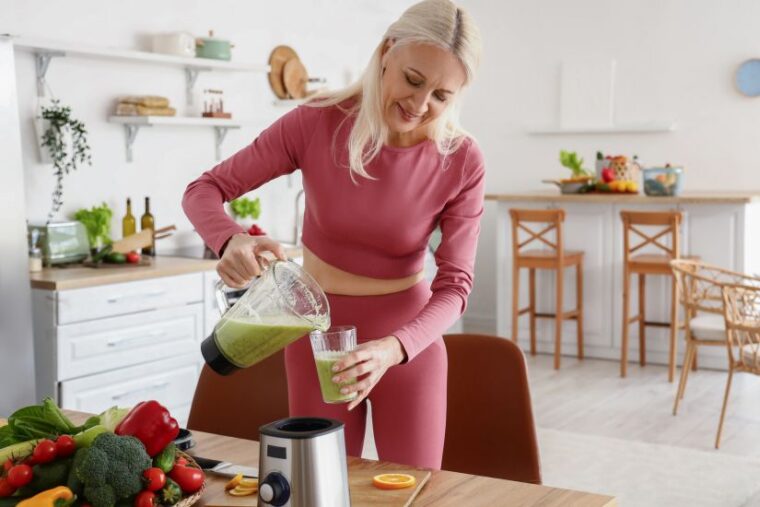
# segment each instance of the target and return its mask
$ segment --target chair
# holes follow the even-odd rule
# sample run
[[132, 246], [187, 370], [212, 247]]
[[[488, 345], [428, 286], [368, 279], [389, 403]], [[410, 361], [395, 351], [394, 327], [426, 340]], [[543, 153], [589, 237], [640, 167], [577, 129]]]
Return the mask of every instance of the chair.
[[221, 376], [204, 364], [196, 389], [189, 416], [188, 428], [196, 430], [240, 438], [258, 440], [260, 426], [288, 416], [288, 395], [283, 350], [250, 367], [236, 372], [228, 376]]
[[462, 334], [444, 335], [448, 356], [448, 402], [445, 441], [442, 468], [446, 470], [540, 484], [541, 478], [539, 454], [530, 396], [525, 359], [519, 347], [507, 339], [493, 336]]
[[719, 447], [732, 380], [734, 372], [747, 372], [760, 376], [760, 285], [725, 285], [722, 290], [723, 294], [725, 323], [728, 339], [728, 349], [729, 367], [726, 387], [715, 444], [716, 449]]
[[[681, 258], [680, 237], [680, 227], [683, 215], [677, 211], [655, 212], [629, 211], [621, 211], [620, 215], [623, 223], [624, 243], [623, 323], [621, 353], [621, 377], [625, 377], [627, 372], [629, 325], [638, 321], [639, 333], [639, 359], [641, 367], [646, 365], [646, 350], [645, 327], [670, 327], [670, 344], [668, 378], [672, 383], [675, 375], [677, 346], [676, 339], [678, 327], [678, 288], [669, 261]], [[670, 322], [647, 321], [645, 312], [646, 300], [646, 275], [666, 275], [673, 279], [671, 294]], [[634, 273], [638, 275], [638, 297], [639, 315], [630, 317], [630, 303], [631, 277]], [[655, 247], [659, 253], [635, 253], [648, 245]], [[669, 239], [670, 247], [665, 241]], [[656, 229], [653, 233], [651, 227]]]
[[[555, 318], [555, 336], [554, 369], [560, 369], [562, 322], [569, 319], [577, 320], [577, 351], [579, 360], [583, 358], [583, 251], [564, 250], [562, 225], [565, 218], [564, 210], [546, 210], [510, 209], [512, 228], [513, 261], [512, 284], [512, 340], [518, 342], [518, 318], [528, 312], [530, 320], [530, 346], [531, 356], [536, 354], [536, 318]], [[556, 270], [555, 313], [536, 313], [536, 293], [535, 272], [538, 269]], [[576, 309], [569, 311], [563, 311], [564, 269], [575, 266], [576, 274]], [[520, 268], [527, 268], [529, 272], [529, 306], [519, 309]], [[539, 249], [522, 250], [534, 242], [541, 243], [545, 248]], [[529, 237], [521, 242], [520, 231], [527, 233]], [[555, 242], [547, 238], [554, 231]], [[544, 226], [538, 230], [533, 228]]]
[[680, 401], [684, 396], [690, 370], [695, 368], [699, 346], [727, 346], [725, 326], [722, 289], [724, 285], [731, 284], [760, 286], [760, 278], [750, 276], [700, 262], [681, 259], [671, 261], [671, 266], [679, 286], [684, 310], [684, 323], [686, 347], [680, 380], [674, 404], [673, 414], [676, 415]]

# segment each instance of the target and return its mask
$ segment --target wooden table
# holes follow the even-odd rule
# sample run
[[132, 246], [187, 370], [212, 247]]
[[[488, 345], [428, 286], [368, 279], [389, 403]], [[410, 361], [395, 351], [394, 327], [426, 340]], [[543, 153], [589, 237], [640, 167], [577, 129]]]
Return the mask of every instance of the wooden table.
[[[543, 507], [563, 506], [586, 507], [612, 507], [618, 505], [613, 497], [582, 492], [444, 471], [435, 471], [412, 505], [416, 506], [459, 507], [491, 507], [503, 505], [516, 506], [528, 506], [539, 505]], [[220, 459], [241, 465], [258, 466], [259, 442], [193, 431], [193, 437], [197, 444], [189, 453], [209, 458]], [[349, 475], [352, 470], [397, 470], [405, 467], [388, 463], [348, 457]], [[223, 483], [227, 480], [208, 473], [209, 489], [213, 483]], [[204, 507], [205, 503], [202, 498], [196, 507]]]

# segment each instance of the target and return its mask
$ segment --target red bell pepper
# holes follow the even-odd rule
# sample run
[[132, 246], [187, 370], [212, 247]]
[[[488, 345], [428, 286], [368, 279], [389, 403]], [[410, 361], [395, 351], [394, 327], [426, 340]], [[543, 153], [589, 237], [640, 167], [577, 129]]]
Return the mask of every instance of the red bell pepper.
[[168, 444], [176, 438], [179, 432], [179, 425], [166, 408], [154, 400], [138, 403], [115, 428], [115, 434], [133, 436], [143, 443], [149, 456], [153, 457], [163, 450]]

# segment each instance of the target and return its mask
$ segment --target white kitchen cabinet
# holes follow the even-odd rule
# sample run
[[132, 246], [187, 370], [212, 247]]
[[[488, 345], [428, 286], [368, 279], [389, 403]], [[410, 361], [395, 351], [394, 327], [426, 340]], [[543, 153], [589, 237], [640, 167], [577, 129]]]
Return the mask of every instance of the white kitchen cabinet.
[[169, 408], [181, 424], [185, 424], [203, 360], [200, 351], [200, 344], [218, 318], [212, 293], [207, 289], [217, 275], [213, 272], [192, 273], [63, 290], [33, 289], [33, 301], [37, 398], [52, 397], [64, 408], [98, 413], [113, 405], [130, 406], [145, 399], [156, 399]]
[[[497, 308], [496, 317], [497, 331], [500, 336], [511, 337], [512, 240], [509, 208], [565, 209], [564, 239], [566, 248], [584, 251], [584, 297], [585, 351], [587, 356], [619, 360], [622, 331], [623, 235], [620, 210], [662, 211], [676, 209], [683, 213], [681, 236], [683, 255], [698, 255], [703, 261], [740, 272], [760, 273], [760, 242], [753, 233], [760, 227], [760, 197], [751, 194], [737, 195], [686, 196], [678, 198], [648, 198], [641, 196], [566, 196], [537, 194], [491, 195], [487, 199], [498, 201], [497, 229]], [[670, 303], [670, 278], [662, 276], [647, 276], [647, 320], [668, 322]], [[667, 364], [669, 342], [667, 329], [647, 327], [647, 362]], [[539, 270], [537, 274], [537, 304], [539, 312], [554, 312], [555, 272]], [[537, 347], [540, 352], [554, 353], [553, 319], [538, 319], [537, 324]], [[725, 369], [727, 362], [725, 349], [718, 347], [700, 349], [700, 365]], [[565, 271], [565, 311], [575, 307], [575, 269]], [[563, 323], [563, 353], [575, 356], [575, 321]], [[529, 320], [523, 315], [518, 328], [519, 343], [526, 351], [529, 343]], [[632, 323], [629, 356], [631, 360], [638, 360], [638, 328]], [[528, 306], [527, 270], [522, 270], [520, 307]], [[638, 313], [638, 281], [632, 277], [631, 312]], [[678, 354], [682, 357], [684, 346], [680, 333], [678, 343]], [[649, 245], [642, 253], [656, 252]]]

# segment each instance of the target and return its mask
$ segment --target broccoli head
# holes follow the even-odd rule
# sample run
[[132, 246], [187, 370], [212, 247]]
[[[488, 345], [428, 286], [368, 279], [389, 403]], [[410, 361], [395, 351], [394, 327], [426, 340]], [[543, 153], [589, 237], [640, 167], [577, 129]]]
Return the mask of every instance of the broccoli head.
[[142, 478], [143, 471], [152, 466], [152, 461], [141, 442], [136, 438], [129, 436], [121, 436], [110, 433], [102, 433], [95, 438], [91, 447], [79, 449], [74, 457], [74, 468], [78, 477], [84, 485], [84, 497], [95, 507], [114, 507], [117, 501], [128, 498], [135, 495], [143, 489]]

